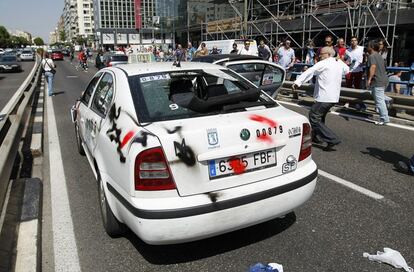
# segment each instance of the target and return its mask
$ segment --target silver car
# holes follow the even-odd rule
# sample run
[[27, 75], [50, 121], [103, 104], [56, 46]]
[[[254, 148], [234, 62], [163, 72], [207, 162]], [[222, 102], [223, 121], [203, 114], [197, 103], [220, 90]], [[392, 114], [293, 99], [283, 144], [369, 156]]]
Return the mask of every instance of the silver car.
[[23, 50], [21, 54], [20, 55], [20, 60], [23, 61], [33, 61], [35, 60], [35, 56], [33, 52], [34, 51], [28, 50]]

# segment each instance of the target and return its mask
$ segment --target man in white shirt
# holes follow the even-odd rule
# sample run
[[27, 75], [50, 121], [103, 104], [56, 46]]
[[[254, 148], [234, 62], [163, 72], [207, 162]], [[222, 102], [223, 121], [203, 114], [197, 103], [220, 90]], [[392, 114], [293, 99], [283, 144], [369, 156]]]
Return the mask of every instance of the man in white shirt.
[[249, 41], [245, 41], [244, 43], [244, 47], [241, 49], [240, 54], [241, 55], [257, 55], [253, 52], [254, 51], [250, 49], [250, 45]]
[[342, 60], [334, 58], [335, 53], [334, 49], [327, 47], [323, 47], [320, 53], [320, 57], [321, 61], [317, 62], [314, 66], [310, 67], [297, 78], [291, 88], [295, 89], [316, 76], [316, 82], [314, 92], [314, 97], [315, 101], [309, 113], [309, 118], [312, 128], [312, 140], [316, 143], [326, 142], [327, 146], [324, 150], [332, 150], [332, 147], [340, 143], [341, 142], [336, 134], [325, 125], [325, 118], [331, 107], [333, 106], [339, 101], [342, 76], [347, 74], [349, 72], [349, 68]]
[[363, 63], [364, 47], [358, 45], [358, 39], [355, 37], [351, 37], [351, 45], [345, 53], [345, 62], [349, 65], [350, 69], [350, 73], [346, 76], [346, 87], [351, 88], [362, 89]]
[[294, 50], [290, 47], [291, 43], [291, 41], [290, 40], [286, 40], [283, 45], [283, 46], [279, 48], [277, 52], [278, 56], [278, 64], [280, 65], [287, 70], [293, 67], [296, 57], [295, 59], [295, 54]]

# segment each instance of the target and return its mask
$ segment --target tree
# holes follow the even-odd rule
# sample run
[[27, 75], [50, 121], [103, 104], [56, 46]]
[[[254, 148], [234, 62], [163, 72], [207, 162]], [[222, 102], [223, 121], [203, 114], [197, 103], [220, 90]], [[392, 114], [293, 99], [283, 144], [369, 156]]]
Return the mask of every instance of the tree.
[[22, 37], [17, 37], [18, 39], [18, 44], [21, 46], [26, 46], [31, 44], [31, 42], [29, 42], [26, 38]]
[[60, 31], [59, 34], [59, 39], [61, 42], [65, 42], [66, 38], [66, 35], [64, 31]]
[[9, 46], [15, 48], [15, 47], [19, 47], [26, 46], [26, 45], [31, 44], [27, 40], [26, 38], [18, 36], [11, 36], [9, 40]]
[[35, 45], [38, 46], [44, 45], [44, 41], [39, 37], [36, 37], [34, 40]]
[[10, 35], [7, 30], [4, 26], [0, 26], [0, 47], [8, 47], [8, 46], [10, 43]]
[[76, 42], [78, 45], [82, 45], [82, 46], [87, 44], [87, 39], [82, 36], [81, 37], [80, 35], [76, 37]]

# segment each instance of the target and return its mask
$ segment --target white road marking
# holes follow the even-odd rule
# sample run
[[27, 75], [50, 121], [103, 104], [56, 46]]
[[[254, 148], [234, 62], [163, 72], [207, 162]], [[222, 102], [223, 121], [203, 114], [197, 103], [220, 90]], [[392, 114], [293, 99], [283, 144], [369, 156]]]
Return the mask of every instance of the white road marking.
[[361, 193], [376, 200], [380, 200], [384, 198], [385, 197], [381, 195], [367, 189], [348, 181], [328, 173], [322, 170], [318, 169], [318, 174], [322, 176], [338, 183], [351, 189]]
[[49, 145], [50, 181], [51, 195], [52, 218], [53, 232], [53, 243], [54, 253], [55, 271], [65, 271], [72, 272], [81, 271], [79, 262], [78, 251], [74, 234], [73, 225], [68, 197], [66, 182], [62, 160], [61, 152], [55, 117], [53, 106], [53, 98], [49, 97], [47, 99], [47, 114], [49, 138], [48, 137]]
[[71, 76], [67, 76], [67, 78], [78, 78], [78, 76], [72, 75]]
[[[332, 111], [328, 113], [331, 114], [339, 116], [349, 118], [363, 121], [373, 123], [375, 123], [375, 121], [371, 119], [350, 114]], [[414, 131], [414, 127], [399, 124], [391, 123], [387, 123], [386, 126], [388, 126], [403, 129], [411, 131]], [[292, 102], [278, 101], [280, 104], [284, 104], [297, 107], [310, 109], [310, 107], [308, 106], [298, 105]]]

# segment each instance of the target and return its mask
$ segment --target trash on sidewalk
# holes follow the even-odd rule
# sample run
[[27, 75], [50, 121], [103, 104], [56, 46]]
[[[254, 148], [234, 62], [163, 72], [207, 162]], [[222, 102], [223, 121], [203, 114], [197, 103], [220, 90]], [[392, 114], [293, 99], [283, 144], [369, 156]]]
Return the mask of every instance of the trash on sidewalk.
[[363, 257], [367, 258], [372, 261], [376, 261], [380, 263], [384, 263], [389, 264], [395, 267], [396, 268], [402, 268], [407, 272], [414, 272], [413, 268], [409, 267], [402, 255], [397, 251], [390, 248], [384, 248], [384, 252], [379, 251], [378, 250], [376, 255], [369, 255], [371, 254], [365, 252], [363, 253]]
[[250, 267], [249, 272], [283, 272], [283, 266], [279, 264], [275, 263], [270, 263], [266, 265], [265, 265], [261, 263], [258, 263]]

